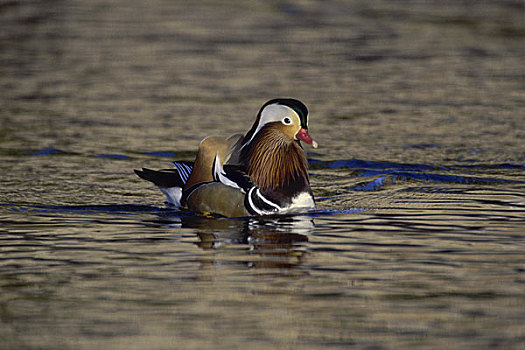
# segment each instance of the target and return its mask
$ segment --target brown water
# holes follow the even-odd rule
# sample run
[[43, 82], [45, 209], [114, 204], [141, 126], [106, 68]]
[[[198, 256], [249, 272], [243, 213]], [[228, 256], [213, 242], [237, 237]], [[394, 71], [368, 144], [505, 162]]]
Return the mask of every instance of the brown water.
[[[525, 349], [525, 127], [525, 4], [521, 1], [260, 1], [52, 1], [0, 2], [0, 349], [356, 349]], [[316, 150], [307, 148], [318, 211], [301, 217], [259, 220], [204, 218], [164, 208], [162, 194], [132, 174], [135, 167], [164, 168], [173, 160], [191, 160], [201, 139], [210, 134], [226, 135], [249, 129], [259, 107], [268, 99], [286, 96], [299, 98], [311, 108], [310, 132], [321, 146]]]

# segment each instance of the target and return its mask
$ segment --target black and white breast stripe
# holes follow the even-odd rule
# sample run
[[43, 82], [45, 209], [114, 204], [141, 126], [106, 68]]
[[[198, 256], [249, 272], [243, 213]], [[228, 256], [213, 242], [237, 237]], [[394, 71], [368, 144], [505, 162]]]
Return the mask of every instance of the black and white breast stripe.
[[258, 187], [253, 185], [245, 173], [240, 168], [233, 166], [226, 166], [224, 169], [219, 159], [216, 155], [213, 166], [213, 176], [215, 181], [223, 183], [225, 185], [238, 189], [243, 193], [245, 193], [245, 206], [252, 215], [263, 215], [279, 213], [284, 208], [264, 196]]
[[276, 214], [285, 209], [276, 203], [270, 200], [263, 195], [258, 187], [252, 186], [248, 191], [245, 197], [245, 205], [249, 212], [253, 215], [261, 215]]

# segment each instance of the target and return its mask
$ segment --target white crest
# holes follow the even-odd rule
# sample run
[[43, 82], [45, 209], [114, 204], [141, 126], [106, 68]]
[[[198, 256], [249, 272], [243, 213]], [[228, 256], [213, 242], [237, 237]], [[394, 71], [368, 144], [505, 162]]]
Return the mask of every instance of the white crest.
[[285, 105], [276, 103], [266, 106], [261, 112], [260, 119], [256, 129], [254, 133], [251, 137], [241, 148], [241, 149], [251, 142], [257, 133], [267, 124], [271, 122], [275, 122], [280, 121], [286, 116], [292, 116], [298, 120], [300, 119], [296, 112], [291, 108]]

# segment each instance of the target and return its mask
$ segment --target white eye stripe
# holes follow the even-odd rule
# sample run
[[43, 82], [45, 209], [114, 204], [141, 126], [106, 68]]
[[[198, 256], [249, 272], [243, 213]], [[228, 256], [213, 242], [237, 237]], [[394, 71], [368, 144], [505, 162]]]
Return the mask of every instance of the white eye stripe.
[[251, 142], [260, 130], [267, 124], [271, 122], [277, 122], [282, 121], [284, 115], [288, 115], [291, 120], [292, 117], [299, 119], [299, 117], [295, 111], [291, 108], [287, 106], [276, 103], [267, 106], [262, 110], [259, 122], [255, 131], [251, 136], [249, 140], [244, 143], [241, 149]]

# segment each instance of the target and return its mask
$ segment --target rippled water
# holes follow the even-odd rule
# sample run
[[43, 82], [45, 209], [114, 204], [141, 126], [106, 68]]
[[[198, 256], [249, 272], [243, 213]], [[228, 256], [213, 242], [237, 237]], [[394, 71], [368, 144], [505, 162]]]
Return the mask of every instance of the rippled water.
[[[0, 224], [0, 349], [207, 349], [324, 349], [329, 348], [416, 349], [525, 349], [525, 202], [524, 105], [525, 11], [523, 1], [353, 1], [196, 2], [183, 1], [54, 1], [0, 2]], [[210, 134], [226, 135], [248, 129], [262, 102], [281, 95], [302, 99], [311, 110], [310, 132], [321, 148], [307, 149], [318, 210], [303, 216], [259, 219], [212, 219], [166, 209], [160, 192], [132, 174], [135, 167], [164, 168], [173, 160], [191, 160], [201, 139]]]

